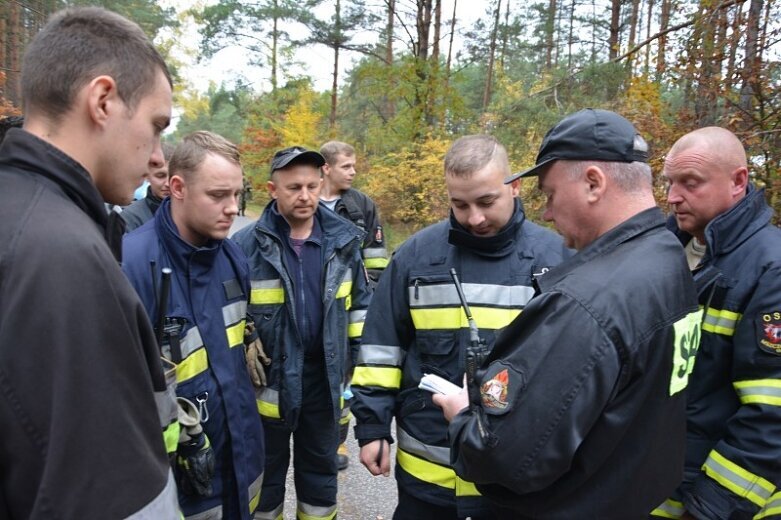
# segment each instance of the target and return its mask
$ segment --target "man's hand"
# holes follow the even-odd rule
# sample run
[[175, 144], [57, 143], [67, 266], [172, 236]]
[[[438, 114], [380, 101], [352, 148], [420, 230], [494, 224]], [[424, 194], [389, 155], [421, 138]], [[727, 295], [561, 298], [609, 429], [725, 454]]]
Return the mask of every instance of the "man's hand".
[[245, 329], [245, 342], [246, 348], [245, 352], [247, 369], [254, 386], [260, 388], [267, 385], [267, 379], [263, 365], [269, 366], [271, 361], [264, 351], [262, 342], [256, 332], [252, 319], [248, 317]]
[[390, 475], [390, 450], [388, 441], [384, 439], [379, 439], [362, 446], [360, 452], [360, 461], [369, 471], [372, 475], [376, 476], [381, 474], [386, 477]]
[[438, 394], [434, 394], [432, 397], [433, 403], [441, 408], [447, 421], [450, 422], [456, 415], [469, 406], [469, 399], [465, 386], [459, 393], [450, 395]]

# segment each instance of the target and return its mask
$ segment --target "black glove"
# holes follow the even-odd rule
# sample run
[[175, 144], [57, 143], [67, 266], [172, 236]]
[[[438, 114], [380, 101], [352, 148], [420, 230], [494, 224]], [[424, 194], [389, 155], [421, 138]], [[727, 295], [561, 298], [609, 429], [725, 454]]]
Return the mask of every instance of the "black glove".
[[176, 399], [179, 405], [179, 420], [181, 428], [179, 441], [176, 456], [176, 479], [180, 492], [187, 495], [211, 496], [213, 489], [211, 483], [215, 470], [215, 458], [211, 443], [201, 427], [199, 409], [190, 401], [181, 397]]

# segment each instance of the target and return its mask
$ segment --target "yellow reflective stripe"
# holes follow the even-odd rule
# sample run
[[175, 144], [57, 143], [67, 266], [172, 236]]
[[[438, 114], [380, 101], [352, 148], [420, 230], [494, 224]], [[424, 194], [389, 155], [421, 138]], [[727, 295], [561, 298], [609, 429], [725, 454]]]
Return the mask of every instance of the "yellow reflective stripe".
[[362, 386], [379, 387], [399, 390], [402, 376], [400, 368], [389, 367], [355, 366], [352, 384], [358, 386]]
[[245, 324], [245, 320], [241, 320], [240, 322], [227, 328], [226, 329], [226, 333], [229, 347], [233, 347], [243, 345]]
[[177, 366], [176, 372], [177, 376], [177, 382], [180, 383], [190, 379], [203, 372], [208, 368], [208, 359], [206, 349], [201, 347], [190, 355], [180, 363]]
[[269, 511], [256, 511], [254, 516], [254, 520], [284, 520], [283, 515], [284, 501], [278, 507], [273, 510]]
[[753, 518], [753, 520], [758, 520], [772, 516], [777, 515], [781, 515], [781, 493], [777, 493], [772, 495], [763, 508]]
[[285, 302], [285, 296], [283, 288], [265, 289], [256, 289], [252, 288], [250, 296], [250, 303], [255, 305], [272, 304], [281, 304]]
[[352, 415], [347, 408], [348, 412], [346, 415], [340, 416], [340, 418], [339, 422], [341, 425], [348, 424], [353, 416]]
[[[415, 328], [419, 330], [440, 329], [455, 329], [468, 327], [466, 316], [461, 307], [448, 307], [444, 308], [411, 308], [410, 312]], [[487, 329], [499, 329], [505, 327], [521, 313], [521, 309], [480, 307], [476, 306], [470, 308], [478, 328]]]
[[352, 290], [352, 280], [348, 281], [345, 281], [340, 284], [335, 297], [336, 299], [343, 298], [349, 296]]
[[777, 379], [763, 379], [759, 380], [749, 380], [734, 382], [733, 384], [742, 404], [764, 404], [776, 406], [781, 406], [781, 380]]
[[337, 509], [335, 504], [331, 506], [315, 506], [298, 500], [297, 505], [297, 514], [298, 520], [330, 520], [336, 517]]
[[386, 258], [381, 258], [368, 258], [364, 259], [364, 264], [367, 269], [385, 269], [389, 263], [389, 260]]
[[248, 488], [248, 496], [250, 497], [249, 506], [249, 512], [253, 513], [257, 507], [259, 502], [262, 486], [264, 475], [262, 472], [256, 479]]
[[166, 452], [170, 454], [177, 451], [178, 442], [180, 434], [180, 424], [177, 420], [168, 425], [163, 431], [163, 435], [164, 441], [166, 448]]
[[347, 330], [348, 338], [358, 338], [362, 336], [362, 332], [364, 327], [364, 323], [362, 320], [361, 322], [353, 323], [348, 324]]
[[402, 468], [408, 473], [422, 481], [455, 491], [457, 496], [481, 496], [474, 484], [465, 481], [456, 475], [452, 468], [440, 465], [423, 459], [397, 448], [397, 461]]
[[685, 510], [683, 502], [668, 499], [663, 503], [651, 512], [651, 516], [673, 519], [679, 519], [683, 514]]
[[265, 387], [256, 392], [256, 397], [257, 407], [260, 414], [265, 417], [276, 419], [280, 419], [279, 404], [279, 394], [277, 390], [275, 390]]
[[709, 308], [707, 312], [702, 325], [702, 329], [709, 332], [730, 336], [734, 335], [736, 325], [743, 315], [732, 311]]
[[776, 489], [773, 484], [763, 478], [748, 471], [729, 460], [716, 451], [712, 449], [702, 468], [706, 475], [737, 495], [745, 498], [762, 508]]

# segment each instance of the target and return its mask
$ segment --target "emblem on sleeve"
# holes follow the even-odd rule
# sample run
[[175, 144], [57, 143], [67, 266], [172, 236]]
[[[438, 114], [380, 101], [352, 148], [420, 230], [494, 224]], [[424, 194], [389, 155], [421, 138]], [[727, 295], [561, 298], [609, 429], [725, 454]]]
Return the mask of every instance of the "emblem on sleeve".
[[775, 311], [762, 314], [759, 320], [759, 329], [758, 333], [759, 337], [760, 348], [765, 351], [777, 355], [781, 355], [781, 311]]
[[481, 386], [481, 396], [483, 405], [487, 408], [491, 408], [503, 410], [508, 406], [507, 396], [509, 383], [508, 369], [504, 369], [495, 375]]

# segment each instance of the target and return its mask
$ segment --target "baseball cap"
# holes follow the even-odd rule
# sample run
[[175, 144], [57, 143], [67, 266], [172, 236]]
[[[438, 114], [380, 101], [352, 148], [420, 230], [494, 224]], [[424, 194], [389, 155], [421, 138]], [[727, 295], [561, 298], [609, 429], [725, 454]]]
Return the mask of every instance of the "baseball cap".
[[519, 178], [539, 175], [551, 162], [561, 159], [576, 160], [595, 160], [613, 162], [647, 162], [649, 158], [648, 145], [628, 120], [613, 111], [588, 108], [567, 116], [547, 132], [543, 140], [534, 167], [515, 174], [505, 179], [505, 185]]
[[296, 163], [312, 164], [319, 168], [325, 164], [325, 160], [321, 154], [315, 151], [305, 149], [302, 147], [294, 146], [280, 150], [275, 153], [271, 163], [271, 167], [270, 174], [277, 170], [282, 169], [289, 165]]

